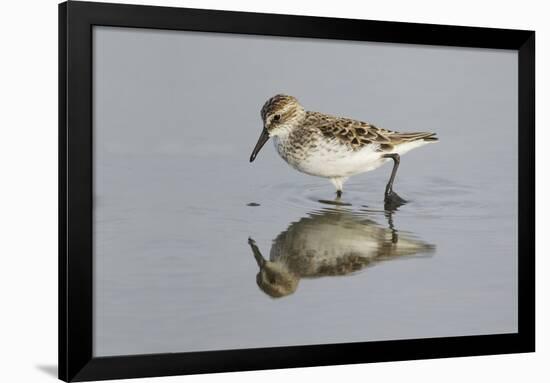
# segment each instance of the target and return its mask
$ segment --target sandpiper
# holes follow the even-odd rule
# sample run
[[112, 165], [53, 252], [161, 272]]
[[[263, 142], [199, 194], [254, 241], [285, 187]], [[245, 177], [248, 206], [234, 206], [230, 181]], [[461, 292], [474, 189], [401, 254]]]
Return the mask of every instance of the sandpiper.
[[338, 198], [342, 195], [344, 182], [351, 176], [376, 169], [388, 161], [393, 160], [393, 168], [385, 190], [385, 203], [392, 205], [399, 205], [405, 202], [392, 189], [395, 177], [400, 161], [400, 156], [410, 150], [438, 140], [433, 132], [419, 132], [401, 133], [380, 128], [368, 123], [352, 119], [332, 116], [322, 113], [305, 110], [295, 97], [279, 94], [272, 97], [262, 106], [261, 113], [263, 127], [260, 137], [250, 157], [250, 162], [254, 161], [259, 151], [270, 138], [274, 138], [275, 147], [281, 157], [291, 166], [299, 171], [310, 175], [328, 178], [336, 188]]

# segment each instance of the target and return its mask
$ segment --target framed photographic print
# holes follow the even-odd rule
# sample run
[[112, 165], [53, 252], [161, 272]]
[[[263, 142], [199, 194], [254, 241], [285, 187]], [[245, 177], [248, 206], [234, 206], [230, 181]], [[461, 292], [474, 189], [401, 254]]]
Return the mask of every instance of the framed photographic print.
[[64, 381], [76, 381], [523, 352], [534, 352], [534, 31], [527, 31], [68, 1], [59, 5], [59, 375]]

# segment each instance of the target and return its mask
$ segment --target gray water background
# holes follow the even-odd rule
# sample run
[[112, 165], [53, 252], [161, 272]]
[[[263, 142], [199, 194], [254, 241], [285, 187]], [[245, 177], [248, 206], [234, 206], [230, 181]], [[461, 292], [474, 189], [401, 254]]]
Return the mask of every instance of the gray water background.
[[[514, 51], [234, 35], [103, 27], [94, 27], [94, 352], [95, 356], [195, 351], [517, 332], [517, 55]], [[435, 246], [431, 255], [385, 261], [347, 276], [302, 279], [295, 293], [274, 300], [256, 285], [257, 266], [246, 239], [253, 237], [266, 258], [273, 240], [292, 223], [332, 208], [318, 201], [334, 199], [334, 187], [326, 180], [297, 173], [282, 161], [268, 143], [252, 165], [247, 160], [261, 130], [260, 109], [266, 99], [279, 92], [296, 96], [307, 109], [359, 119], [396, 131], [436, 131], [441, 141], [403, 155], [394, 189], [409, 202], [392, 215], [396, 231], [403, 235]], [[351, 178], [345, 186], [346, 212], [388, 226], [383, 210], [383, 189], [392, 167], [386, 165], [376, 171]]]

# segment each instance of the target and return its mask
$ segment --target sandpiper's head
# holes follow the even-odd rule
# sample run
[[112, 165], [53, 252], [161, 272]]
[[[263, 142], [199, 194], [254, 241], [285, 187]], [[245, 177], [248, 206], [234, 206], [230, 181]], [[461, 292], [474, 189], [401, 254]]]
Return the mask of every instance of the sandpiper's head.
[[266, 261], [260, 270], [256, 277], [256, 280], [258, 285], [262, 291], [273, 298], [279, 298], [294, 293], [298, 285], [299, 278], [290, 272], [284, 264], [278, 262]]
[[295, 291], [298, 285], [299, 279], [296, 275], [292, 273], [284, 263], [266, 260], [262, 255], [255, 241], [251, 238], [249, 238], [248, 242], [252, 250], [255, 259], [260, 269], [256, 277], [256, 281], [261, 290], [271, 297], [276, 298], [287, 296]]
[[286, 95], [278, 94], [266, 101], [261, 110], [261, 116], [263, 123], [263, 127], [261, 135], [254, 149], [250, 158], [250, 162], [254, 161], [257, 155], [260, 150], [270, 137], [279, 136], [283, 136], [289, 134], [292, 130], [300, 125], [305, 117], [306, 113], [304, 109], [295, 97]]
[[305, 115], [305, 111], [296, 98], [292, 96], [278, 94], [266, 101], [261, 110], [261, 116], [264, 127], [269, 133], [270, 137], [279, 135], [283, 135], [288, 132], [294, 127], [299, 125]]

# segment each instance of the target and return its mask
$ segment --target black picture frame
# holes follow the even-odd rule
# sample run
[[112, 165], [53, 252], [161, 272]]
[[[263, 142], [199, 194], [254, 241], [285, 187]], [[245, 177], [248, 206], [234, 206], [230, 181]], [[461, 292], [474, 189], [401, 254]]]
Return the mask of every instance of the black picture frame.
[[[531, 352], [535, 350], [535, 56], [535, 32], [531, 31], [374, 21], [207, 10], [71, 1], [59, 4], [59, 378], [66, 381], [79, 381], [297, 367], [496, 354]], [[518, 333], [503, 334], [285, 347], [107, 357], [94, 357], [92, 353], [93, 326], [92, 205], [92, 29], [95, 25], [314, 38], [505, 49], [518, 51], [518, 151], [519, 155], [518, 204]]]

